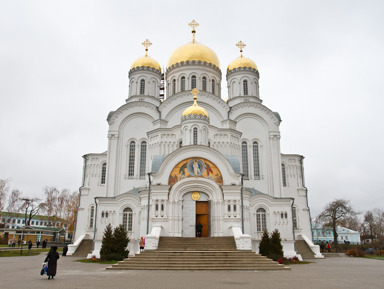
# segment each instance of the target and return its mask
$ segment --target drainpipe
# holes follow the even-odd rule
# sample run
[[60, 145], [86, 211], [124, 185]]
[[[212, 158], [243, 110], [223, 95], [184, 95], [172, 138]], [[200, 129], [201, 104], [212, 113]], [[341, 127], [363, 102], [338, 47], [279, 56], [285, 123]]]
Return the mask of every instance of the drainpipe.
[[303, 162], [304, 157], [302, 156], [301, 155], [300, 163], [301, 167], [302, 185], [304, 187], [306, 195], [306, 202], [309, 214], [310, 221], [310, 225], [312, 241], [313, 241], [313, 232], [312, 221], [310, 208], [308, 202], [308, 190], [306, 186], [305, 185], [304, 173]]
[[78, 213], [80, 205], [81, 193], [81, 188], [83, 188], [85, 183], [85, 173], [87, 161], [86, 155], [83, 155], [84, 162], [83, 166], [83, 170], [82, 183], [81, 187], [79, 187], [79, 191], [78, 202], [75, 219], [74, 226], [73, 237], [72, 235], [71, 240], [72, 242], [75, 241], [74, 239], [76, 231], [77, 223]]
[[150, 207], [150, 196], [151, 180], [151, 174], [150, 172], [146, 174], [148, 174], [148, 182], [149, 180], [148, 189], [148, 197], [147, 214], [147, 230], [146, 232], [148, 236], [149, 232], [149, 223]]
[[242, 232], [244, 235], [244, 217], [243, 200], [243, 178], [244, 174], [243, 173], [239, 174], [241, 175], [241, 214], [242, 228]]
[[294, 251], [296, 251], [296, 246], [295, 231], [294, 218], [293, 214], [294, 198], [291, 198], [292, 201], [291, 206], [292, 223], [292, 231], [293, 235], [294, 247]]
[[95, 243], [96, 228], [97, 220], [97, 211], [98, 207], [97, 200], [98, 197], [94, 197], [95, 205], [95, 213], [94, 228], [94, 233], [92, 247], [92, 251], [94, 251]]

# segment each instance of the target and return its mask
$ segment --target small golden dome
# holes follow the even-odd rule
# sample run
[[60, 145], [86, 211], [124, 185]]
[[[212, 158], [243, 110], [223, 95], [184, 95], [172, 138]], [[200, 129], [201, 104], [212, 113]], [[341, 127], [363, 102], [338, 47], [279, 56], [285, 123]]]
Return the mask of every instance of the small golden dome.
[[210, 63], [220, 68], [220, 63], [218, 58], [216, 54], [213, 50], [206, 46], [202, 44], [195, 42], [190, 42], [178, 48], [174, 51], [169, 59], [167, 68], [177, 63], [184, 61], [200, 61]]
[[155, 60], [152, 58], [148, 56], [144, 56], [139, 58], [132, 64], [131, 69], [139, 67], [150, 67], [160, 71], [161, 73], [161, 67], [159, 63]]
[[209, 117], [208, 113], [204, 108], [199, 106], [197, 103], [197, 96], [196, 96], [199, 92], [200, 91], [195, 88], [190, 92], [194, 95], [194, 104], [188, 108], [183, 111], [182, 117], [184, 117], [190, 115], [201, 115], [207, 117]]
[[227, 71], [229, 71], [237, 68], [246, 67], [252, 68], [258, 70], [256, 65], [255, 62], [248, 58], [247, 58], [240, 56], [231, 62], [228, 66]]

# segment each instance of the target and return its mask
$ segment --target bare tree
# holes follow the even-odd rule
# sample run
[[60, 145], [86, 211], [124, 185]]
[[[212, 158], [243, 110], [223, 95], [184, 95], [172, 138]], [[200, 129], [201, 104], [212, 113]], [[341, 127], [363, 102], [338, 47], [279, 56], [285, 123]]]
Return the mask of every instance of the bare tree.
[[323, 227], [329, 228], [333, 229], [334, 243], [337, 252], [338, 245], [337, 238], [338, 237], [337, 230], [337, 226], [341, 225], [345, 220], [358, 214], [351, 206], [349, 200], [340, 199], [336, 199], [336, 200], [332, 202], [327, 204], [324, 209], [316, 219], [323, 224]]
[[7, 209], [6, 209], [8, 213], [15, 213], [20, 212], [20, 211], [22, 204], [21, 198], [22, 192], [17, 189], [12, 189], [11, 193], [8, 198], [7, 205]]
[[4, 210], [7, 197], [8, 194], [10, 189], [10, 181], [7, 179], [0, 179], [0, 210], [1, 212]]
[[38, 214], [45, 204], [43, 202], [42, 204], [38, 198], [22, 198], [21, 200], [24, 202], [21, 208], [24, 212], [25, 210], [25, 226], [30, 226], [30, 223], [33, 218]]

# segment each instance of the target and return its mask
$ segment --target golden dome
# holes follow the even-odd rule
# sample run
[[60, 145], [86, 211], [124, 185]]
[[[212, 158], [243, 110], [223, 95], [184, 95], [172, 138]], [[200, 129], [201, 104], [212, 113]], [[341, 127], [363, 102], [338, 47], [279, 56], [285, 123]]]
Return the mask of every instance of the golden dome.
[[200, 91], [195, 88], [190, 92], [194, 95], [194, 104], [188, 108], [183, 111], [182, 117], [184, 117], [190, 115], [201, 115], [206, 117], [210, 117], [209, 116], [207, 112], [204, 108], [199, 106], [197, 103], [197, 96], [196, 96], [199, 92]]
[[152, 58], [148, 56], [144, 56], [139, 58], [132, 64], [131, 69], [139, 67], [150, 67], [160, 71], [161, 73], [161, 67], [159, 63], [155, 60]]
[[248, 58], [240, 56], [231, 62], [228, 66], [227, 71], [229, 71], [236, 68], [247, 67], [252, 68], [257, 70], [257, 66], [256, 66], [255, 62]]
[[190, 42], [178, 48], [174, 51], [169, 59], [167, 68], [177, 63], [184, 61], [200, 61], [210, 63], [220, 68], [220, 63], [218, 58], [216, 54], [213, 50], [206, 46], [202, 44], [195, 42]]

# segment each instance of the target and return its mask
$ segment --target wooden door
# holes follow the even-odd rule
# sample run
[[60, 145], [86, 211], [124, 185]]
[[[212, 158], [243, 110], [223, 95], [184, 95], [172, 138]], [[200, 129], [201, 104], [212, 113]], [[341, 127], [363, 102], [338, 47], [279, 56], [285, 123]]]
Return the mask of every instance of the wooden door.
[[202, 201], [200, 202], [196, 202], [196, 225], [200, 223], [199, 222], [203, 225], [202, 232], [202, 237], [208, 237], [209, 235], [209, 203], [206, 201]]

